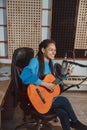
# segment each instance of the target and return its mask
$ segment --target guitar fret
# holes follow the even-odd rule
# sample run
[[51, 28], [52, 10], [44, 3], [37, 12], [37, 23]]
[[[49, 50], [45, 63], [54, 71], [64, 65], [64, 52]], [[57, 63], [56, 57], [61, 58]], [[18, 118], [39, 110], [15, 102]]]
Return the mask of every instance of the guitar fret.
[[52, 82], [55, 84], [59, 84], [60, 80], [58, 79], [57, 79]]

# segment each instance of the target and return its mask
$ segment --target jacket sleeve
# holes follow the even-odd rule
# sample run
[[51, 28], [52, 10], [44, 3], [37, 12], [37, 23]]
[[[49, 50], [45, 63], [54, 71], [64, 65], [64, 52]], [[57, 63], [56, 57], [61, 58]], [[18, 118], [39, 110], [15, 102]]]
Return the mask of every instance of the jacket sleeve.
[[20, 75], [20, 77], [23, 83], [27, 85], [28, 84], [33, 84], [40, 85], [42, 82], [43, 81], [39, 79], [38, 73], [39, 67], [38, 60], [35, 58], [31, 59], [31, 60], [28, 66], [25, 67]]

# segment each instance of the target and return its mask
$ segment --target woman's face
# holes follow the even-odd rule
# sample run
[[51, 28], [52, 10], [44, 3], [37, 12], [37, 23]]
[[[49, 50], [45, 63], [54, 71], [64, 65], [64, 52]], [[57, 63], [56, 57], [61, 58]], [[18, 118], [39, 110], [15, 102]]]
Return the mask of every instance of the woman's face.
[[50, 59], [54, 59], [54, 58], [56, 54], [56, 47], [54, 43], [50, 43], [47, 48], [43, 49], [45, 48], [42, 48], [43, 56], [44, 54], [44, 59], [45, 61], [49, 61]]

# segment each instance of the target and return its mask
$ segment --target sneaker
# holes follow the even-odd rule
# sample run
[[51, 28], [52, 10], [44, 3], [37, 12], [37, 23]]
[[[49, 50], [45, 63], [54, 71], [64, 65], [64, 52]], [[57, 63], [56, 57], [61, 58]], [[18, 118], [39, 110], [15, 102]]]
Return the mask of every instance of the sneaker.
[[82, 123], [79, 121], [75, 122], [77, 123], [71, 122], [70, 121], [70, 126], [76, 130], [87, 130], [87, 126]]

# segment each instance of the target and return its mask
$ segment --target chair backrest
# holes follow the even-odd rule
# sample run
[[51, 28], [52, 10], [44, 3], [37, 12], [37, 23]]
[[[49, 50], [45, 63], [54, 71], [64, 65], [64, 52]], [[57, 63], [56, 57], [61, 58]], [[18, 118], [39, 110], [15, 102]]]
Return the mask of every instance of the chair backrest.
[[12, 58], [12, 64], [17, 65], [15, 66], [19, 67], [23, 69], [27, 64], [28, 66], [28, 64], [30, 60], [30, 59], [34, 57], [34, 50], [31, 48], [25, 47], [21, 47], [23, 48], [17, 48], [14, 52]]
[[24, 67], [29, 64], [29, 63], [32, 57], [33, 59], [34, 55], [34, 50], [31, 48], [25, 47], [21, 47], [23, 48], [17, 48], [14, 52], [12, 57], [11, 72], [11, 83], [13, 87], [14, 102], [15, 105], [18, 99], [18, 95], [17, 97], [19, 91], [23, 90], [22, 89], [23, 84], [22, 83], [20, 78], [19, 77], [20, 74]]

